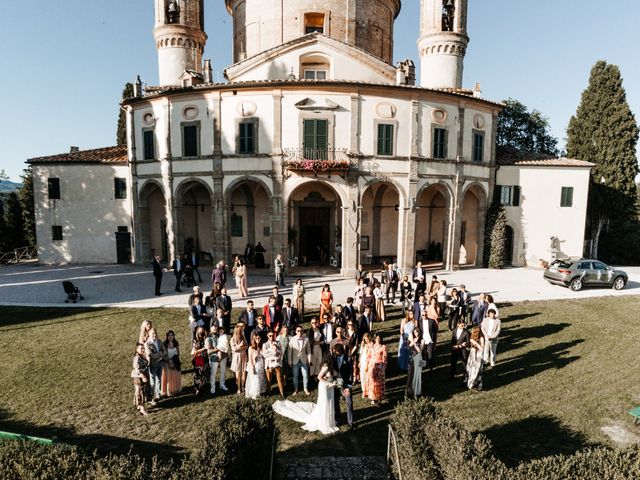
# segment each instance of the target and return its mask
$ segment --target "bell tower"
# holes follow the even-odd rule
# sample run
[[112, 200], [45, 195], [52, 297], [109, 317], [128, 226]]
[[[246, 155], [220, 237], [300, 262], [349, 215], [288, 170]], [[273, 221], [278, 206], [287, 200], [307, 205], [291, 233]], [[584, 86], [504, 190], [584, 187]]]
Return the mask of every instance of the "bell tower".
[[469, 40], [467, 33], [467, 20], [468, 0], [421, 0], [420, 7], [420, 37], [418, 41], [418, 46], [421, 64], [421, 86], [427, 88], [462, 88], [463, 65], [464, 57]]
[[202, 57], [207, 37], [204, 31], [204, 0], [155, 0], [155, 24], [153, 32], [158, 54], [159, 80], [159, 85], [179, 85], [181, 76], [186, 69], [202, 74]]

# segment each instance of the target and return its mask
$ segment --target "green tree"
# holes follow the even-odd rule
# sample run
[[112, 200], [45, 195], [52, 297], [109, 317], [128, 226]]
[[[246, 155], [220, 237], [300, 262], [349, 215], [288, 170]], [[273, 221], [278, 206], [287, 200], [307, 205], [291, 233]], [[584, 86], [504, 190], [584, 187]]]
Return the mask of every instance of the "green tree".
[[0, 193], [0, 253], [7, 251], [6, 244], [6, 233], [5, 212], [5, 201], [6, 199], [4, 194]]
[[511, 98], [503, 101], [505, 106], [498, 117], [496, 143], [500, 146], [506, 146], [537, 153], [544, 153], [557, 156], [558, 152], [557, 146], [558, 139], [551, 135], [549, 121], [540, 111], [534, 109], [529, 111], [527, 107], [519, 101]]
[[[126, 113], [123, 109], [119, 107], [119, 112], [117, 126], [117, 145], [127, 145], [126, 130]], [[129, 82], [127, 82], [124, 87], [122, 94], [122, 100], [132, 98], [134, 93], [133, 84]]]
[[506, 230], [507, 222], [505, 208], [498, 202], [494, 201], [487, 212], [485, 226], [484, 252], [483, 259], [484, 267], [493, 268], [504, 268], [506, 261], [506, 255], [507, 245]]
[[588, 228], [593, 242], [591, 255], [597, 258], [600, 236], [604, 228], [611, 223], [619, 224], [636, 217], [636, 206], [637, 192], [635, 178], [638, 173], [638, 164], [636, 156], [636, 148], [639, 132], [634, 116], [628, 105], [619, 68], [604, 61], [598, 61], [591, 70], [588, 88], [583, 91], [580, 104], [575, 115], [570, 120], [567, 133], [567, 156], [589, 161], [595, 164], [591, 172], [591, 182], [587, 215]]
[[29, 167], [23, 170], [23, 174], [21, 175], [22, 183], [22, 188], [20, 189], [18, 194], [23, 218], [23, 227], [24, 237], [28, 246], [36, 246], [35, 217], [34, 196], [33, 185], [33, 174], [31, 166]]
[[5, 243], [6, 241], [5, 250], [13, 250], [13, 249], [25, 246], [25, 242], [23, 228], [23, 221], [22, 212], [17, 192], [11, 192], [6, 196], [5, 211]]
[[5, 169], [0, 169], [0, 181], [6, 181], [10, 180], [10, 178], [6, 172]]

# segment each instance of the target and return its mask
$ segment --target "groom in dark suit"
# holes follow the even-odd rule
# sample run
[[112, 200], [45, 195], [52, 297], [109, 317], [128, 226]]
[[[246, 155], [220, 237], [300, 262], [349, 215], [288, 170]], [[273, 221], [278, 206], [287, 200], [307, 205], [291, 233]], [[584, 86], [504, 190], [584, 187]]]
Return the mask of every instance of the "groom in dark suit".
[[332, 374], [334, 378], [342, 378], [343, 383], [342, 388], [334, 388], [334, 408], [336, 424], [339, 425], [340, 411], [340, 397], [345, 399], [347, 411], [347, 418], [348, 426], [350, 430], [355, 428], [353, 421], [352, 380], [353, 366], [345, 352], [342, 344], [337, 343], [332, 348]]

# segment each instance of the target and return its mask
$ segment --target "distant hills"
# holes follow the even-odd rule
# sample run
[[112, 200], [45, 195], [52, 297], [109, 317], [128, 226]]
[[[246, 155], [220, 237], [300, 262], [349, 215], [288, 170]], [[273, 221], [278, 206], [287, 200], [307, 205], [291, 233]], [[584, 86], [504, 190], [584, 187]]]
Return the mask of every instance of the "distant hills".
[[22, 186], [22, 184], [6, 180], [2, 180], [1, 182], [0, 180], [0, 192], [11, 192], [20, 189]]

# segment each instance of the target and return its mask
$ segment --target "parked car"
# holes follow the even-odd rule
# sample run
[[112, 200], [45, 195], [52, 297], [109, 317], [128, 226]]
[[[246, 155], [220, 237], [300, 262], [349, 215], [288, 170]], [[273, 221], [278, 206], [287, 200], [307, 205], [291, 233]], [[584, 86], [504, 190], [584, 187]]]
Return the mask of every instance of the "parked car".
[[615, 269], [598, 260], [586, 259], [563, 259], [552, 262], [545, 270], [543, 276], [550, 283], [567, 286], [574, 291], [579, 291], [585, 286], [605, 286], [610, 287], [616, 290], [621, 290], [628, 283], [628, 276], [624, 271]]

